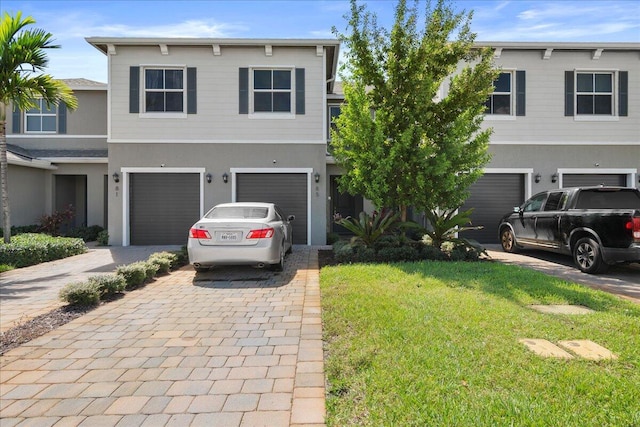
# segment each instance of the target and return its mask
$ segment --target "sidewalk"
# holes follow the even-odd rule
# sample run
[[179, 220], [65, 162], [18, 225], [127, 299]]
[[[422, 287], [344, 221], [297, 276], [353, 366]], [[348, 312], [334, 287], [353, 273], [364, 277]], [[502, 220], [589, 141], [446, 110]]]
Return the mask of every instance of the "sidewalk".
[[0, 358], [0, 404], [3, 427], [18, 425], [137, 426], [189, 425], [194, 426], [322, 426], [325, 418], [325, 395], [319, 277], [316, 248], [297, 246], [287, 258], [285, 272], [279, 273], [242, 267], [218, 269], [197, 275], [189, 265], [119, 299], [106, 304], [43, 336], [10, 351]]
[[42, 314], [46, 313], [63, 305], [58, 299], [59, 290], [69, 283], [84, 281], [89, 277], [97, 274], [114, 272], [117, 266], [147, 259], [150, 254], [167, 250], [178, 250], [180, 246], [155, 246], [101, 247], [93, 245], [89, 247], [88, 253], [2, 273], [0, 277], [0, 332], [4, 332], [18, 323], [22, 323]]

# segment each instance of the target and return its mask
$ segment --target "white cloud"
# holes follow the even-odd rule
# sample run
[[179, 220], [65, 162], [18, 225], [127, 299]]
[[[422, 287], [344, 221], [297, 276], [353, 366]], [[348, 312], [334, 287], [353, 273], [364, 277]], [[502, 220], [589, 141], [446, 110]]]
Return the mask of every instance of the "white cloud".
[[245, 25], [222, 23], [218, 23], [199, 20], [190, 20], [173, 24], [149, 26], [134, 26], [119, 24], [97, 26], [89, 29], [85, 28], [83, 32], [97, 35], [108, 36], [137, 37], [186, 37], [193, 38], [197, 37], [214, 38], [231, 37], [238, 33], [246, 32], [248, 29]]

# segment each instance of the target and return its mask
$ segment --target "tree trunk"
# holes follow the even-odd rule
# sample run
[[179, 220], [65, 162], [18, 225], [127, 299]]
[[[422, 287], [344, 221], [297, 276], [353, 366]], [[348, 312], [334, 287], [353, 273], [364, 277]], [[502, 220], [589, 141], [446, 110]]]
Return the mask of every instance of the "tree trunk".
[[6, 121], [4, 115], [0, 121], [0, 171], [1, 193], [3, 220], [4, 243], [9, 244], [11, 240], [11, 230], [10, 211], [8, 187], [8, 166], [7, 153], [6, 130]]
[[406, 222], [407, 220], [407, 207], [406, 205], [402, 205], [400, 206], [401, 218], [401, 222]]

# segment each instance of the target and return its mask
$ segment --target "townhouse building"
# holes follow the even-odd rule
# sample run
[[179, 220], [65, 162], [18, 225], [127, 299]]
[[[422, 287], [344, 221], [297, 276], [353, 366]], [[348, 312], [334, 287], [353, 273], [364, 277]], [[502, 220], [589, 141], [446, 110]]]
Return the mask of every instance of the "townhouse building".
[[[374, 208], [360, 196], [340, 193], [335, 180], [342, 173], [331, 155], [330, 131], [344, 101], [337, 75], [339, 41], [328, 39], [198, 39], [90, 37], [87, 41], [108, 57], [108, 85], [80, 79], [68, 80], [80, 103], [76, 111], [38, 109], [28, 112], [14, 112], [7, 124], [10, 159], [10, 191], [14, 225], [34, 224], [40, 215], [74, 204], [78, 224], [107, 226], [112, 245], [185, 244], [189, 226], [214, 204], [232, 201], [274, 201], [294, 216], [294, 244], [325, 244], [326, 232], [341, 231], [332, 221], [333, 214], [351, 215]], [[488, 103], [483, 126], [494, 128], [490, 146], [492, 158], [463, 208], [474, 208], [473, 222], [486, 228], [466, 234], [484, 243], [497, 242], [497, 224], [501, 216], [539, 191], [568, 186], [605, 184], [638, 187], [640, 160], [640, 43], [572, 43], [478, 42], [495, 50], [495, 65], [502, 70]], [[446, 95], [446, 83], [440, 93]]]

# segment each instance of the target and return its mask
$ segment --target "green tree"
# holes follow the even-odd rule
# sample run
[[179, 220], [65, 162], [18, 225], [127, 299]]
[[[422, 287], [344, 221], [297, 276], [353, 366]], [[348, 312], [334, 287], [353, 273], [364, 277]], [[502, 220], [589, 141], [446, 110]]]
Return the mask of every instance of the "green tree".
[[426, 3], [423, 29], [418, 29], [418, 1], [410, 8], [405, 0], [399, 0], [395, 13], [395, 22], [390, 32], [378, 26], [376, 16], [351, 0], [351, 12], [347, 17], [349, 34], [342, 34], [334, 28], [334, 32], [347, 47], [347, 62], [342, 73], [344, 84], [345, 104], [337, 121], [337, 131], [332, 134], [333, 156], [345, 172], [339, 181], [341, 190], [363, 195], [379, 207], [399, 208], [403, 222], [409, 206], [444, 217], [462, 205], [468, 196], [468, 187], [482, 175], [483, 168], [490, 159], [488, 147], [491, 130], [481, 130], [485, 101], [493, 89], [492, 84], [498, 73], [493, 67], [491, 50], [474, 48], [475, 35], [470, 28], [472, 13], [456, 13], [442, 0]]
[[22, 18], [21, 12], [17, 12], [14, 18], [5, 12], [0, 25], [0, 173], [4, 239], [5, 243], [10, 243], [11, 227], [8, 182], [8, 172], [6, 130], [6, 114], [9, 103], [19, 110], [26, 110], [37, 107], [35, 100], [41, 98], [46, 102], [47, 106], [56, 105], [63, 101], [71, 111], [77, 107], [77, 101], [69, 87], [61, 81], [53, 79], [50, 75], [44, 73], [48, 63], [45, 49], [60, 48], [53, 44], [53, 35], [41, 29], [24, 29], [29, 25], [34, 24], [35, 20], [31, 17]]

